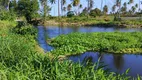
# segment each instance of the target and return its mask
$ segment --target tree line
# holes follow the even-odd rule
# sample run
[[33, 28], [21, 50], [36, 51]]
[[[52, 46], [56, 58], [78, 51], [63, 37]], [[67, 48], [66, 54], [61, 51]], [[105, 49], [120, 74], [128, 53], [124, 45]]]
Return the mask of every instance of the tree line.
[[[33, 21], [31, 20], [42, 16], [44, 21], [45, 19], [46, 21], [46, 17], [51, 15], [49, 15], [49, 14], [52, 8], [48, 5], [51, 4], [51, 5], [55, 4], [58, 4], [58, 15], [59, 17], [65, 15], [65, 13], [70, 11], [74, 11], [77, 16], [85, 16], [87, 15], [96, 17], [95, 16], [107, 15], [110, 10], [110, 14], [114, 14], [129, 15], [133, 15], [138, 12], [140, 12], [140, 7], [141, 3], [140, 2], [134, 5], [132, 5], [134, 2], [134, 0], [129, 0], [129, 2], [124, 2], [122, 5], [122, 0], [115, 0], [115, 2], [111, 9], [110, 8], [109, 9], [107, 4], [103, 5], [103, 1], [105, 0], [101, 0], [101, 7], [102, 9], [97, 8], [93, 9], [94, 5], [94, 4], [96, 0], [84, 0], [87, 1], [87, 7], [84, 7], [84, 9], [82, 3], [81, 5], [81, 0], [70, 0], [70, 3], [67, 3], [67, 0], [17, 0], [0, 0], [0, 20], [12, 20], [16, 17], [19, 17], [24, 16], [25, 18], [28, 22]], [[129, 10], [128, 7], [131, 7]]]

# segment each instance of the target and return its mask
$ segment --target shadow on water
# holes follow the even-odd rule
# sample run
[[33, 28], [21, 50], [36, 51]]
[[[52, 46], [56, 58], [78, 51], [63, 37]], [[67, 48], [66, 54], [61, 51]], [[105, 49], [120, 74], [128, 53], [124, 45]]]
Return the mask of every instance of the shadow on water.
[[104, 65], [108, 65], [103, 69], [109, 69], [111, 71], [119, 73], [124, 73], [129, 67], [130, 69], [130, 70], [128, 74], [129, 75], [134, 77], [138, 76], [136, 75], [138, 74], [142, 76], [142, 68], [141, 70], [142, 64], [142, 55], [125, 54], [124, 55], [120, 54], [111, 54], [107, 53], [91, 52], [85, 52], [85, 53], [78, 55], [73, 55], [68, 57], [69, 59], [70, 60], [74, 62], [77, 62], [84, 63], [84, 61], [88, 61], [88, 60], [93, 63], [99, 62], [98, 61], [99, 57], [100, 58], [100, 62], [104, 64]]

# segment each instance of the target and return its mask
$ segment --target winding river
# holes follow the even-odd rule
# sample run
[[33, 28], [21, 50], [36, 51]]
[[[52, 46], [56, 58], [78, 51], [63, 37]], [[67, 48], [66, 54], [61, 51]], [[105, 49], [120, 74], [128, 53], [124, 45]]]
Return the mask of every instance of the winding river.
[[[88, 59], [92, 62], [94, 63], [98, 61], [99, 57], [100, 58], [100, 62], [103, 62], [105, 66], [106, 65], [108, 65], [104, 68], [109, 68], [110, 70], [111, 71], [119, 73], [123, 73], [124, 72], [129, 68], [130, 68], [128, 75], [135, 77], [137, 76], [137, 74], [141, 75], [142, 77], [142, 55], [127, 54], [119, 55], [106, 53], [92, 52], [86, 52], [84, 53], [79, 55], [75, 55], [69, 56], [69, 59], [73, 61], [74, 62], [82, 62], [87, 59], [88, 61]], [[114, 31], [129, 32], [142, 31], [142, 28], [117, 28], [112, 26], [110, 27], [93, 26], [89, 26], [85, 27], [84, 26], [80, 27], [69, 27], [53, 26], [48, 26], [46, 27], [42, 26], [38, 26], [38, 41], [39, 45], [43, 48], [45, 52], [53, 50], [54, 48], [48, 45], [46, 41], [46, 38], [53, 38], [58, 36], [62, 34], [66, 34], [74, 32], [114, 32]]]

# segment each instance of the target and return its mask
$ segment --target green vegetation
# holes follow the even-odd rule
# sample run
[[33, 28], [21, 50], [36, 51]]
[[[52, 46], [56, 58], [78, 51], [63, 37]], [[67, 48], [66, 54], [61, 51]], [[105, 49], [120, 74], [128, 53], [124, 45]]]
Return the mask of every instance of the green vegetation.
[[16, 15], [23, 16], [26, 18], [27, 22], [31, 23], [29, 22], [33, 21], [31, 20], [38, 17], [40, 15], [36, 12], [39, 10], [39, 5], [37, 0], [19, 0], [17, 4], [16, 10], [18, 10], [15, 12], [19, 13]]
[[[49, 54], [40, 54], [35, 48], [35, 47], [37, 44], [34, 38], [35, 38], [35, 35], [29, 34], [13, 33], [12, 28], [15, 28], [16, 24], [15, 22], [1, 21], [0, 22], [0, 46], [0, 79], [3, 80], [15, 80], [13, 79], [20, 80], [27, 80], [31, 79], [38, 80], [42, 80], [46, 79], [53, 80], [80, 80], [87, 79], [96, 80], [100, 80], [104, 79], [104, 80], [108, 79], [112, 80], [113, 79], [123, 79], [127, 80], [131, 78], [132, 77], [126, 76], [127, 72], [121, 75], [103, 70], [103, 68], [96, 65], [90, 65], [84, 66], [80, 64], [76, 63], [72, 63], [72, 62], [67, 60], [63, 61], [57, 61], [59, 60], [54, 57], [52, 60], [48, 55]], [[93, 69], [96, 68], [96, 70]], [[4, 23], [9, 23], [7, 24]]]
[[[127, 7], [125, 2], [124, 6], [121, 11], [119, 8], [116, 12], [115, 7], [120, 7], [120, 0], [115, 4], [119, 5], [114, 5], [112, 13], [108, 14], [109, 9], [108, 5], [102, 6], [102, 12], [99, 8], [93, 9], [94, 0], [87, 0], [87, 7], [80, 11], [83, 6], [80, 2], [82, 0], [73, 0], [67, 5], [65, 5], [67, 0], [59, 0], [58, 1], [58, 18], [54, 17], [49, 14], [52, 8], [51, 7], [57, 0], [0, 0], [0, 80], [32, 80], [30, 79], [37, 80], [118, 80], [116, 79], [124, 80], [128, 80], [133, 77], [127, 76], [128, 70], [123, 74], [118, 74], [114, 72], [110, 72], [105, 70], [97, 63], [93, 65], [88, 63], [86, 66], [66, 60], [61, 61], [58, 59], [59, 55], [79, 54], [89, 50], [96, 51], [110, 52], [117, 53], [142, 53], [142, 33], [138, 32], [128, 33], [117, 32], [109, 33], [74, 33], [66, 35], [62, 35], [56, 38], [51, 41], [50, 45], [54, 46], [56, 49], [52, 51], [47, 54], [43, 54], [41, 50], [38, 46], [36, 39], [37, 35], [37, 30], [30, 24], [36, 24], [41, 23], [45, 24], [47, 20], [52, 20], [58, 23], [61, 23], [69, 25], [72, 24], [77, 25], [75, 24], [84, 25], [98, 25], [98, 24], [127, 26], [131, 25], [142, 26], [142, 21], [140, 20], [132, 21], [134, 20], [126, 20], [118, 21], [118, 16], [139, 16], [141, 12], [136, 12], [137, 4], [134, 6], [130, 6], [133, 8], [127, 11]], [[66, 17], [67, 10], [69, 12], [75, 11], [75, 14], [68, 17]], [[134, 2], [131, 0], [130, 3], [131, 4]], [[60, 1], [62, 2], [60, 7]], [[60, 9], [62, 13], [60, 15]], [[72, 9], [73, 6], [75, 10]], [[63, 14], [63, 10], [64, 12], [66, 14]], [[115, 17], [117, 19], [114, 19], [114, 15]], [[48, 4], [51, 3], [51, 6]], [[140, 77], [137, 78], [140, 79]]]
[[51, 41], [50, 45], [54, 46], [56, 49], [50, 52], [53, 54], [60, 55], [62, 55], [79, 54], [88, 51], [97, 51], [104, 52], [121, 53], [142, 53], [142, 33], [140, 32], [101, 32], [98, 32], [94, 33], [73, 33], [66, 35], [62, 35], [58, 37], [57, 37]]
[[114, 17], [112, 16], [97, 16], [94, 18], [88, 17], [90, 18], [84, 17], [79, 17], [75, 16], [73, 17], [64, 17], [59, 20], [58, 18], [54, 17], [50, 17], [46, 24], [44, 25], [53, 25], [60, 24], [60, 23], [64, 26], [93, 26], [97, 25], [104, 26], [111, 26], [120, 27], [124, 27], [133, 28], [131, 27], [137, 28], [141, 28], [142, 26], [142, 19], [141, 21], [138, 17], [137, 19], [122, 17], [121, 20], [122, 21], [114, 21]]
[[10, 12], [5, 9], [6, 8], [1, 7], [0, 10], [0, 20], [6, 20], [13, 21], [16, 17], [15, 13], [12, 11]]

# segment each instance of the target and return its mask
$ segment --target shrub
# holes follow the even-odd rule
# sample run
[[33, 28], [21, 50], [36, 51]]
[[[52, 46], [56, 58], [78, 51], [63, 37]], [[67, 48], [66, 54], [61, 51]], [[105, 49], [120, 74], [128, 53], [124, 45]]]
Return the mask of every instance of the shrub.
[[102, 15], [101, 14], [101, 10], [100, 10], [97, 8], [93, 9], [95, 10], [91, 10], [89, 15], [94, 17]]
[[67, 14], [67, 17], [72, 17], [76, 14], [72, 11], [69, 11]]
[[18, 22], [18, 25], [12, 29], [13, 32], [21, 35], [36, 35], [37, 33], [37, 29], [35, 28], [31, 25], [25, 22]]
[[7, 20], [11, 21], [16, 19], [16, 15], [13, 11], [9, 11], [4, 8], [0, 8], [0, 20]]

